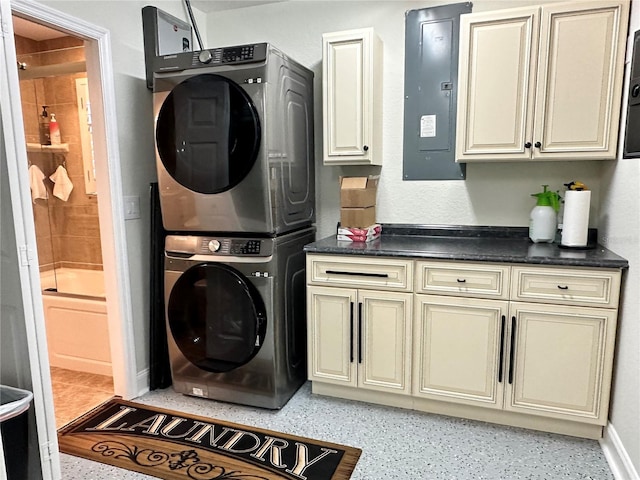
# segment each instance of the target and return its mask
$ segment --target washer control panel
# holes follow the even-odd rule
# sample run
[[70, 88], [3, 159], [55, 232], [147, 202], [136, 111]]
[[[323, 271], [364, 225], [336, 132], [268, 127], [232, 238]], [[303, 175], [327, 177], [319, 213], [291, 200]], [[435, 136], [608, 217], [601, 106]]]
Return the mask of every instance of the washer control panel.
[[230, 253], [233, 255], [252, 255], [250, 254], [258, 255], [260, 254], [261, 240], [235, 240], [231, 242], [230, 249]]
[[187, 235], [168, 235], [165, 240], [165, 250], [167, 255], [171, 255], [183, 257], [196, 255], [248, 257], [265, 257], [273, 254], [274, 242], [273, 238], [254, 238], [206, 237]]

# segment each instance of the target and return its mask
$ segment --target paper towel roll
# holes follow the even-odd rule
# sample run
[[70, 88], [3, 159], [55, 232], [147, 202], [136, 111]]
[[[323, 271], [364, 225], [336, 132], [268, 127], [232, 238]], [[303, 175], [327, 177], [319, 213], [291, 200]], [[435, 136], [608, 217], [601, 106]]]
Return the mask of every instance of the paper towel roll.
[[565, 194], [563, 225], [561, 240], [561, 245], [572, 247], [582, 247], [587, 245], [588, 236], [589, 216], [591, 191], [587, 190], [581, 191], [577, 191], [569, 190]]

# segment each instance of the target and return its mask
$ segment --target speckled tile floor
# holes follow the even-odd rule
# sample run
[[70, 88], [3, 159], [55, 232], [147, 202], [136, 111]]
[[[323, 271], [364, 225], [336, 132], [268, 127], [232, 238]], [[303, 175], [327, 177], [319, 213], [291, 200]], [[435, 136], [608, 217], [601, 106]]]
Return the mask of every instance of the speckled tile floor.
[[[307, 382], [282, 410], [272, 411], [189, 397], [174, 392], [171, 388], [148, 393], [135, 400], [141, 403], [343, 444], [361, 448], [363, 452], [352, 476], [352, 480], [559, 480], [614, 480], [597, 441], [540, 432], [357, 402], [313, 395]], [[62, 459], [63, 479], [101, 480], [118, 478], [124, 480], [154, 480], [150, 476], [123, 470], [63, 454]]]

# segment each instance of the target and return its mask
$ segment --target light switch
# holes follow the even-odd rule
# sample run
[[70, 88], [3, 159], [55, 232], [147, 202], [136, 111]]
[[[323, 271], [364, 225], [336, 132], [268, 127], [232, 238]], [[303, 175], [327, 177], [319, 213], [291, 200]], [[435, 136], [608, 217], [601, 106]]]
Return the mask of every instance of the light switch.
[[127, 220], [132, 219], [136, 219], [140, 218], [140, 196], [124, 196], [124, 219]]

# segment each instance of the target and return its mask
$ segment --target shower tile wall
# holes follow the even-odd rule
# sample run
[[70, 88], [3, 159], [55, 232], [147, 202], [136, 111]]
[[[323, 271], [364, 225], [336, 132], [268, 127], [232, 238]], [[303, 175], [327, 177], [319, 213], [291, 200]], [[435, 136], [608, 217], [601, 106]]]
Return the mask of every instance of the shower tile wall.
[[[55, 113], [60, 127], [62, 143], [68, 144], [69, 153], [58, 153], [27, 151], [30, 164], [38, 165], [46, 176], [53, 174], [57, 166], [64, 163], [74, 188], [67, 202], [52, 195], [54, 184], [47, 178], [45, 182], [49, 195], [49, 200], [35, 200], [34, 214], [38, 244], [38, 253], [41, 271], [57, 267], [102, 269], [102, 259], [99, 228], [97, 196], [85, 194], [81, 141], [76, 94], [75, 79], [87, 77], [83, 72], [20, 81], [26, 143], [39, 144], [39, 120], [42, 105], [48, 105], [48, 113]], [[85, 61], [84, 48], [83, 41], [72, 37], [63, 37], [50, 40], [38, 41], [15, 36], [18, 61], [27, 63], [27, 71], [30, 66], [40, 66]]]

